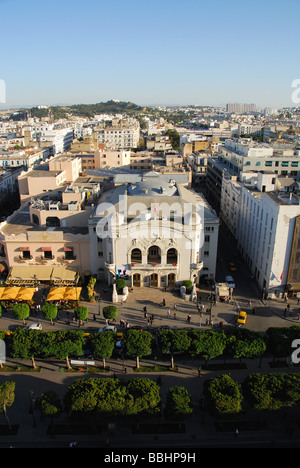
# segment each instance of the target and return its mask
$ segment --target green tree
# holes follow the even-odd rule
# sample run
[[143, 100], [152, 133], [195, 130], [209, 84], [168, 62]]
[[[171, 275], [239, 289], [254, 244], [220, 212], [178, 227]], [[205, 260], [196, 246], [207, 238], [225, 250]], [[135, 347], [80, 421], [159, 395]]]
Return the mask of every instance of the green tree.
[[295, 339], [299, 339], [300, 333], [300, 325], [293, 325], [290, 327], [271, 327], [267, 329], [265, 336], [266, 340], [267, 350], [277, 357], [286, 357], [291, 355], [292, 343]]
[[127, 281], [125, 279], [121, 278], [117, 278], [116, 281], [116, 288], [118, 292], [122, 292], [123, 288], [127, 286]]
[[186, 291], [189, 292], [193, 291], [192, 290], [193, 282], [190, 280], [184, 280], [182, 283], [182, 285], [186, 287]]
[[143, 413], [156, 414], [159, 410], [160, 397], [158, 385], [152, 380], [145, 378], [131, 379], [127, 382], [123, 382], [118, 379], [108, 378], [90, 378], [88, 379], [79, 379], [73, 382], [68, 388], [64, 398], [64, 405], [66, 412], [70, 415], [74, 414], [82, 415], [86, 414], [101, 418], [101, 422], [106, 417], [110, 419], [113, 416], [125, 416]]
[[159, 411], [158, 406], [161, 400], [159, 392], [159, 387], [156, 382], [151, 379], [147, 378], [131, 378], [126, 385], [127, 395], [133, 398], [133, 402], [132, 413], [136, 414], [143, 413], [147, 413], [154, 414]]
[[242, 385], [243, 393], [252, 407], [257, 410], [269, 410], [274, 411], [286, 407], [291, 407], [299, 404], [300, 398], [300, 377], [299, 373], [280, 373], [267, 373], [269, 374], [253, 373], [249, 374], [244, 380]]
[[216, 377], [208, 379], [204, 383], [204, 394], [207, 400], [208, 405], [213, 413], [217, 415], [234, 414], [240, 413], [242, 408], [241, 405], [243, 397], [241, 391], [241, 386], [236, 382], [232, 379], [232, 377], [226, 374], [222, 374]]
[[26, 303], [17, 303], [19, 304], [14, 304], [12, 311], [14, 316], [18, 319], [21, 320], [23, 320], [23, 324], [25, 324], [25, 318], [26, 320], [29, 316], [30, 312], [30, 308], [28, 304]]
[[88, 308], [84, 306], [78, 306], [78, 307], [74, 309], [74, 315], [76, 319], [78, 321], [79, 327], [82, 323], [82, 322], [88, 318]]
[[60, 416], [62, 412], [62, 404], [59, 397], [56, 392], [50, 390], [44, 393], [37, 399], [36, 403], [39, 410], [42, 416], [50, 419], [52, 425], [53, 425], [54, 419]]
[[262, 356], [266, 349], [266, 345], [265, 341], [262, 336], [258, 333], [254, 331], [248, 329], [236, 328], [232, 328], [227, 330], [226, 334], [227, 338], [227, 342], [226, 349], [234, 358], [240, 359], [244, 358], [248, 359], [252, 359], [257, 357]]
[[166, 400], [166, 417], [171, 419], [175, 418], [180, 418], [185, 417], [192, 414], [193, 409], [191, 403], [191, 396], [185, 388], [181, 386], [172, 386], [174, 387], [169, 387]]
[[10, 344], [11, 353], [14, 358], [27, 359], [31, 359], [33, 367], [36, 370], [35, 357], [39, 355], [40, 351], [40, 336], [44, 333], [40, 330], [31, 330], [18, 328], [13, 332]]
[[166, 133], [167, 137], [168, 135], [172, 145], [172, 148], [176, 151], [180, 151], [180, 136], [176, 129], [168, 129]]
[[60, 359], [66, 359], [67, 368], [70, 369], [69, 356], [77, 356], [83, 354], [83, 346], [85, 342], [84, 332], [75, 330], [62, 330], [54, 333], [53, 334], [51, 342], [51, 347], [47, 350], [50, 356], [54, 356]]
[[190, 353], [192, 357], [201, 357], [207, 361], [223, 354], [224, 350], [226, 346], [226, 336], [223, 330], [193, 330], [188, 333], [191, 339]]
[[57, 317], [58, 309], [56, 305], [48, 302], [47, 302], [42, 306], [41, 310], [44, 318], [51, 321], [51, 325], [53, 325], [53, 319], [55, 319]]
[[124, 346], [125, 354], [131, 357], [136, 358], [137, 369], [139, 369], [139, 357], [150, 355], [152, 351], [152, 343], [153, 339], [151, 333], [143, 330], [129, 329], [126, 333], [124, 337]]
[[105, 319], [110, 320], [115, 320], [117, 316], [118, 310], [116, 306], [110, 305], [112, 306], [107, 306], [103, 308], [103, 315]]
[[90, 302], [94, 300], [95, 298], [95, 291], [94, 289], [97, 279], [95, 276], [91, 276], [88, 283], [87, 288], [88, 299]]
[[90, 342], [92, 351], [95, 357], [102, 359], [103, 363], [103, 367], [105, 368], [105, 360], [111, 358], [115, 346], [116, 340], [116, 333], [110, 330], [99, 333], [94, 333], [91, 337]]
[[174, 353], [179, 352], [184, 352], [188, 350], [190, 346], [191, 340], [187, 330], [176, 330], [176, 331], [165, 329], [159, 331], [158, 336], [158, 343], [161, 350], [165, 354], [171, 354], [171, 368], [174, 369]]
[[5, 381], [0, 387], [0, 405], [3, 413], [7, 421], [9, 428], [10, 429], [11, 429], [11, 425], [7, 414], [7, 407], [9, 407], [14, 403], [15, 397], [15, 382], [11, 381]]

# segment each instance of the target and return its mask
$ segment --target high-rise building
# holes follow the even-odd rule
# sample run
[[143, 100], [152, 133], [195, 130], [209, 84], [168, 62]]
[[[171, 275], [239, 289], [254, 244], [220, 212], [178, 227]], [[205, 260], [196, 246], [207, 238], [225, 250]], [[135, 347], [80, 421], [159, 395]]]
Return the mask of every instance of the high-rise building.
[[226, 107], [226, 112], [231, 113], [238, 113], [238, 114], [254, 112], [256, 111], [256, 105], [254, 104], [241, 104], [238, 103], [234, 104], [227, 104]]

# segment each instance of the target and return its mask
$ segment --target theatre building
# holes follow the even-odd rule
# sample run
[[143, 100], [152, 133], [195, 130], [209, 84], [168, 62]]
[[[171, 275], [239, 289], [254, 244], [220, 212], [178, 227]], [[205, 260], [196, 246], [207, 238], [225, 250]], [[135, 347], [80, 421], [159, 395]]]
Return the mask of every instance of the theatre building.
[[170, 287], [179, 286], [182, 281], [190, 279], [197, 284], [203, 278], [213, 278], [215, 274], [219, 223], [218, 217], [201, 195], [189, 189], [187, 179], [177, 174], [161, 174], [151, 172], [137, 175], [128, 174], [126, 183], [116, 183], [113, 189], [102, 194], [89, 220], [91, 272], [111, 285], [115, 277], [123, 276], [130, 287]]

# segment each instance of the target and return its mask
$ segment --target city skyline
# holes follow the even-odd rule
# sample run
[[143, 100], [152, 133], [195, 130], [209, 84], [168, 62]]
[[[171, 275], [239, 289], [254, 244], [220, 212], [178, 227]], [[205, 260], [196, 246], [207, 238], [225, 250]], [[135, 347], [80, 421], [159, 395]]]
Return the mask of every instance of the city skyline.
[[292, 82], [300, 77], [297, 63], [299, 36], [297, 22], [300, 6], [295, 0], [287, 0], [283, 9], [280, 1], [251, 2], [251, 8], [235, 0], [225, 3], [219, 0], [208, 2], [189, 0], [183, 5], [178, 1], [153, 1], [148, 9], [135, 0], [131, 0], [125, 4], [118, 0], [108, 3], [89, 0], [82, 6], [77, 0], [42, 4], [34, 0], [28, 2], [0, 0], [1, 55], [0, 79], [4, 81], [6, 90], [5, 103], [0, 103], [0, 109], [38, 105], [87, 104], [115, 99], [134, 102], [139, 105], [185, 105], [224, 106], [228, 103], [255, 103], [258, 108], [270, 107], [279, 108], [296, 106], [292, 99]]

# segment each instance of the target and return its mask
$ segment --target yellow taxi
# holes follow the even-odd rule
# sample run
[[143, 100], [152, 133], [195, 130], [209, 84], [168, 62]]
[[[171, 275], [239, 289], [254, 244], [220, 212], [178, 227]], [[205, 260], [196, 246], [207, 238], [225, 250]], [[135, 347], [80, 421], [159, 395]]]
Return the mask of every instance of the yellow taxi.
[[246, 322], [247, 317], [247, 313], [245, 311], [241, 311], [240, 310], [239, 315], [237, 319], [237, 323], [241, 324], [245, 324]]
[[234, 262], [230, 262], [228, 265], [229, 269], [232, 271], [236, 271], [237, 270], [236, 266]]

